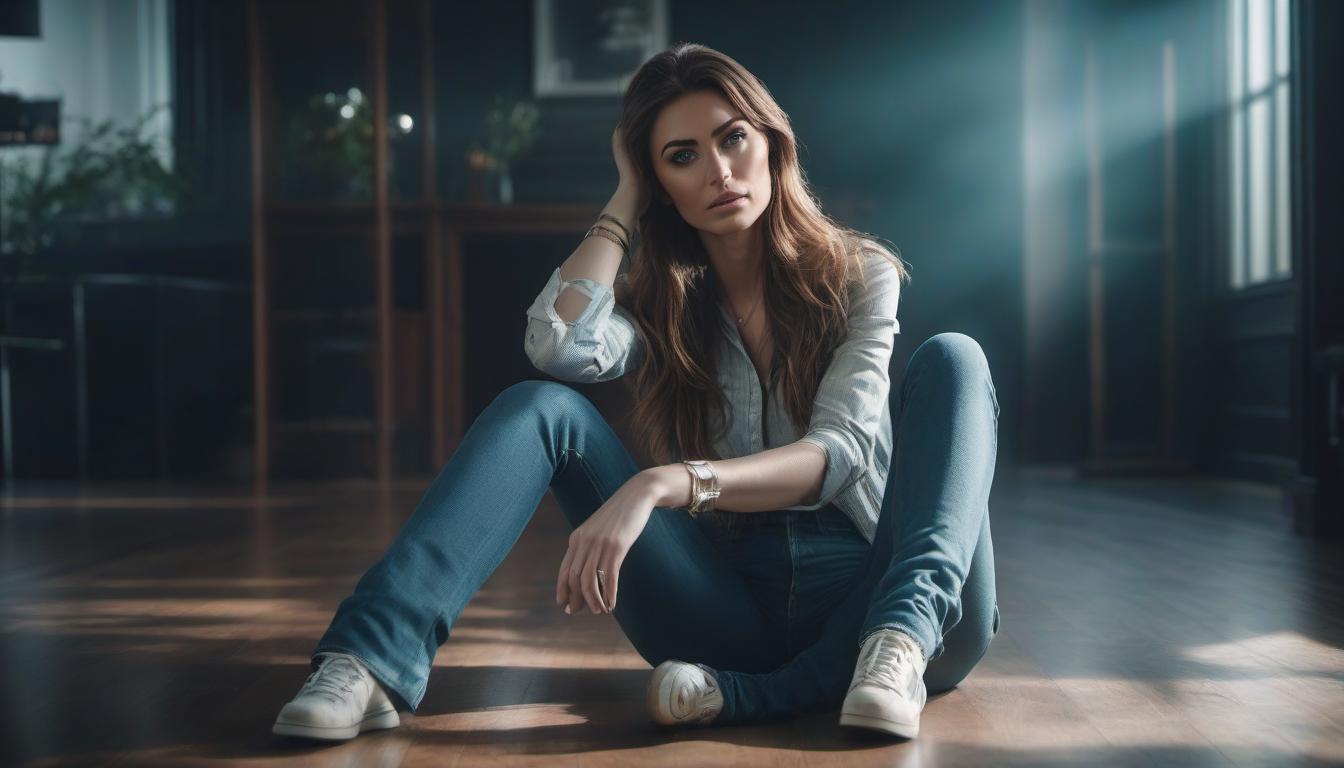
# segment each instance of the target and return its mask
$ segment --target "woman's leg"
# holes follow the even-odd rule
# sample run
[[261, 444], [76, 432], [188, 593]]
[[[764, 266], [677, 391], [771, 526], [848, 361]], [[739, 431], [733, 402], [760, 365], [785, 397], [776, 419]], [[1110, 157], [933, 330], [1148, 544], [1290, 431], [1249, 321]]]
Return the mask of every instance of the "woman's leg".
[[[568, 385], [547, 381], [523, 381], [505, 390], [480, 414], [382, 558], [359, 581], [352, 595], [344, 600], [312, 656], [332, 650], [356, 655], [384, 686], [414, 711], [423, 697], [433, 660], [462, 610], [515, 544], [550, 487], [572, 527], [577, 527], [639, 469], [593, 404]], [[652, 665], [672, 656], [713, 665], [761, 669], [763, 663], [779, 664], [783, 651], [771, 653], [766, 639], [772, 634], [742, 583], [683, 510], [657, 508], [622, 565], [620, 598], [614, 615], [641, 655]], [[555, 552], [556, 568], [564, 552]]]
[[725, 711], [717, 722], [763, 721], [838, 708], [845, 697], [863, 639], [874, 630], [890, 626], [910, 633], [930, 660], [924, 678], [933, 693], [956, 685], [982, 657], [998, 627], [992, 547], [989, 530], [988, 501], [996, 457], [998, 405], [984, 353], [972, 338], [958, 333], [942, 333], [921, 344], [907, 365], [896, 422], [895, 447], [875, 538], [852, 592], [835, 608], [817, 642], [769, 674], [745, 674], [738, 670], [718, 672], [726, 701], [750, 702]]

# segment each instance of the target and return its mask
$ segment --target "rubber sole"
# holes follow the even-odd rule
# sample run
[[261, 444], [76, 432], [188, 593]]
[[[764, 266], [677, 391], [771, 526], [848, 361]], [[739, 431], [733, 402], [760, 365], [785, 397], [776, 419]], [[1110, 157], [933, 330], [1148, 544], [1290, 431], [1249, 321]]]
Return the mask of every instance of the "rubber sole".
[[839, 722], [840, 726], [855, 727], [880, 731], [889, 734], [909, 739], [916, 737], [919, 730], [919, 722], [911, 723], [900, 722], [854, 713], [842, 713]]
[[272, 729], [273, 734], [277, 735], [328, 741], [342, 741], [351, 739], [363, 732], [397, 727], [400, 723], [398, 712], [394, 708], [368, 715], [358, 724], [344, 727], [328, 727], [308, 725], [277, 720]]
[[666, 717], [662, 711], [661, 700], [665, 695], [664, 686], [671, 668], [660, 664], [651, 677], [646, 686], [645, 707], [650, 719], [661, 725], [674, 725], [679, 724], [677, 720]]

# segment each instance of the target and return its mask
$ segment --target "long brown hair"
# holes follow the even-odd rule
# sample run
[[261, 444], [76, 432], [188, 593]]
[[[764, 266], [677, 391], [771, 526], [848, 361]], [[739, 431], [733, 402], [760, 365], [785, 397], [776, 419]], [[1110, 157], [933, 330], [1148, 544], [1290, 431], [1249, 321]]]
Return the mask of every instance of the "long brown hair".
[[718, 306], [719, 285], [700, 236], [671, 205], [660, 203], [660, 189], [649, 148], [652, 127], [664, 106], [690, 91], [714, 90], [768, 139], [772, 197], [762, 216], [764, 255], [764, 305], [775, 346], [766, 389], [778, 391], [799, 434], [807, 429], [817, 388], [836, 347], [846, 335], [849, 281], [863, 279], [863, 251], [876, 249], [894, 263], [903, 282], [910, 278], [897, 250], [895, 256], [871, 236], [838, 223], [822, 211], [798, 162], [796, 140], [788, 117], [759, 80], [729, 56], [700, 44], [681, 43], [648, 59], [631, 80], [625, 93], [621, 121], [625, 150], [653, 202], [639, 217], [640, 243], [627, 272], [616, 283], [617, 301], [634, 315], [646, 354], [632, 380], [634, 405], [630, 417], [636, 436], [656, 463], [670, 463], [675, 455], [685, 458], [719, 458], [712, 445], [727, 427], [727, 401], [717, 379], [721, 317]]

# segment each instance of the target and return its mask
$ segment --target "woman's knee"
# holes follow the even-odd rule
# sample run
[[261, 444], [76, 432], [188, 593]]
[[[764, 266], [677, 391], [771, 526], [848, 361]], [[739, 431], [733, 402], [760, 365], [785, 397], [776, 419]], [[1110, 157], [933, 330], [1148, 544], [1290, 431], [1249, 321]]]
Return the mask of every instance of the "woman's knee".
[[959, 377], [974, 376], [989, 376], [989, 368], [987, 359], [981, 347], [976, 340], [969, 336], [958, 332], [944, 332], [935, 335], [924, 341], [912, 355], [910, 365], [940, 370]]
[[508, 387], [495, 397], [489, 407], [491, 409], [505, 409], [512, 413], [538, 412], [548, 414], [557, 413], [561, 414], [574, 412], [591, 407], [591, 403], [580, 393], [566, 384], [556, 381], [531, 379], [518, 382]]
[[995, 415], [998, 415], [998, 403], [987, 359], [980, 345], [970, 336], [955, 332], [945, 332], [934, 335], [921, 344], [912, 355], [907, 366], [906, 382], [908, 386], [918, 379], [931, 376], [941, 381], [935, 388], [943, 390], [961, 387], [968, 390], [980, 386], [985, 386], [993, 401]]
[[928, 693], [938, 693], [953, 688], [966, 678], [987, 652], [998, 631], [1000, 619], [997, 604], [989, 616], [981, 619], [972, 625], [960, 624], [954, 629], [955, 637], [945, 638], [943, 653], [928, 664], [924, 678]]

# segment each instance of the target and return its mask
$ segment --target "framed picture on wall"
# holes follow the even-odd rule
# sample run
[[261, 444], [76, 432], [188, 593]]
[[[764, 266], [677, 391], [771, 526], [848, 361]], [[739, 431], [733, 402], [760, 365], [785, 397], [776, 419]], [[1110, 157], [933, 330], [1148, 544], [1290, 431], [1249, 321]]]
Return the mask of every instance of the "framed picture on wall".
[[649, 57], [667, 47], [667, 0], [534, 0], [534, 92], [537, 97], [620, 95], [639, 66]]

